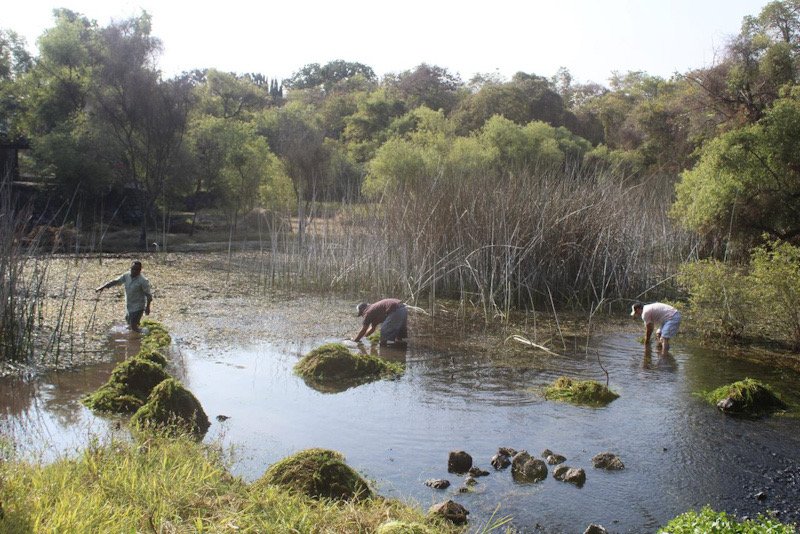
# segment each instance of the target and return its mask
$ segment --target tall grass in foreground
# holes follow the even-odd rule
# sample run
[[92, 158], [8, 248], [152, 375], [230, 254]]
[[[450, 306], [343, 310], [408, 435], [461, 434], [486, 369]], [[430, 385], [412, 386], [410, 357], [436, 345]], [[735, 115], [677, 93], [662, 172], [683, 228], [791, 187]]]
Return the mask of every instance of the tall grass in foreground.
[[324, 500], [318, 501], [268, 485], [250, 485], [228, 473], [225, 455], [216, 449], [187, 439], [170, 440], [153, 438], [141, 443], [118, 442], [91, 446], [75, 459], [65, 459], [43, 466], [16, 461], [0, 462], [0, 498], [5, 517], [0, 522], [0, 529], [8, 533], [49, 532], [317, 532], [340, 533], [374, 532], [380, 524], [393, 520], [425, 523], [435, 532], [454, 533], [462, 530], [424, 516], [422, 511], [395, 500], [371, 499], [361, 503], [341, 503]]
[[389, 193], [378, 203], [343, 206], [337, 218], [316, 220], [302, 242], [280, 239], [279, 225], [273, 225], [269, 247], [264, 247], [256, 261], [263, 287], [327, 288], [375, 295], [394, 294], [418, 302], [448, 298], [482, 308], [486, 316], [505, 315], [513, 308], [546, 309], [565, 306], [592, 311], [600, 304], [641, 298], [654, 300], [675, 292], [673, 276], [678, 264], [696, 251], [692, 236], [673, 227], [666, 212], [672, 197], [672, 184], [668, 178], [655, 177], [630, 185], [611, 175], [596, 176], [550, 171], [521, 173], [515, 176], [482, 175], [432, 178], [424, 183], [406, 184]]

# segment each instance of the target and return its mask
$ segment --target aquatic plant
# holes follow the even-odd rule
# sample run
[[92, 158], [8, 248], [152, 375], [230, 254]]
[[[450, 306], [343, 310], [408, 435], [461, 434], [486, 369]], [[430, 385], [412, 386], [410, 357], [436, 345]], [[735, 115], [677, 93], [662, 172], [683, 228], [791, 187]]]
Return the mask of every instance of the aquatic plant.
[[204, 435], [210, 425], [208, 418], [200, 403], [193, 394], [174, 378], [167, 378], [153, 388], [145, 404], [138, 409], [131, 419], [133, 426], [140, 429], [156, 428], [164, 430], [173, 435], [184, 433], [200, 436]]
[[781, 523], [774, 519], [760, 514], [756, 519], [748, 519], [740, 522], [724, 512], [716, 512], [707, 505], [699, 511], [690, 510], [674, 518], [659, 530], [659, 534], [692, 534], [702, 532], [712, 532], [722, 534], [794, 534], [798, 531], [795, 525]]
[[546, 399], [570, 402], [570, 403], [600, 406], [608, 404], [620, 396], [601, 383], [591, 380], [576, 380], [562, 376], [557, 379], [552, 385], [546, 388], [544, 395]]
[[366, 481], [355, 471], [346, 464], [344, 456], [339, 452], [325, 449], [314, 448], [301, 451], [278, 462], [269, 467], [258, 483], [276, 485], [294, 490], [313, 498], [324, 498], [338, 500], [355, 500], [371, 498], [373, 493]]
[[169, 377], [162, 365], [141, 357], [134, 357], [119, 363], [114, 369], [108, 381], [94, 392], [83, 398], [82, 403], [90, 409], [96, 411], [118, 413], [133, 413], [145, 403], [154, 387]]
[[319, 532], [322, 526], [327, 533], [374, 532], [383, 524], [394, 521], [429, 526], [432, 533], [455, 534], [463, 531], [435, 518], [427, 518], [423, 511], [395, 499], [371, 499], [345, 502], [313, 499], [281, 486], [246, 483], [228, 471], [231, 458], [217, 446], [196, 442], [193, 437], [163, 438], [151, 435], [146, 442], [116, 441], [93, 445], [78, 455], [66, 455], [48, 465], [16, 459], [0, 462], [0, 499], [4, 513], [0, 530], [10, 533], [31, 532], [33, 524], [38, 532], [246, 532]]
[[763, 415], [771, 412], [788, 409], [788, 405], [780, 399], [770, 386], [750, 378], [745, 379], [718, 388], [712, 391], [703, 393], [702, 396], [708, 401], [727, 413], [754, 415]]
[[368, 354], [354, 353], [341, 343], [327, 343], [313, 350], [299, 361], [294, 367], [295, 373], [304, 378], [321, 382], [329, 382], [357, 380], [401, 374], [405, 370], [402, 364], [387, 361]]
[[146, 329], [146, 333], [142, 336], [141, 345], [142, 350], [155, 350], [162, 349], [169, 346], [171, 343], [171, 337], [166, 328], [162, 323], [149, 319], [145, 319], [141, 321], [141, 326]]

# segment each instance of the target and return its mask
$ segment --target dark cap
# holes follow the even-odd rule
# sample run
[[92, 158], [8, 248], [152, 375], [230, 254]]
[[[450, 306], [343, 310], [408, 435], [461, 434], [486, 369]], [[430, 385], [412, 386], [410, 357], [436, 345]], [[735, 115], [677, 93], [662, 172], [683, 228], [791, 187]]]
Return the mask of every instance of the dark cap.
[[365, 302], [362, 302], [357, 305], [357, 316], [362, 316], [365, 310], [368, 308], [369, 304]]

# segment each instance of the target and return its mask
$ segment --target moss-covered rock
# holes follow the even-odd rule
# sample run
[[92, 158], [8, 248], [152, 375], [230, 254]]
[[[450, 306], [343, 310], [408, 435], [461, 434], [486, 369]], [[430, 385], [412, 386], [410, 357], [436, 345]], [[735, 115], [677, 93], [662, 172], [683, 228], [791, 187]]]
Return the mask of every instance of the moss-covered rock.
[[135, 357], [122, 362], [115, 367], [108, 382], [82, 400], [87, 407], [96, 411], [119, 413], [132, 413], [144, 404], [154, 387], [169, 377], [162, 366], [144, 358]]
[[166, 358], [159, 350], [155, 349], [143, 349], [135, 356], [143, 359], [148, 360], [164, 369], [166, 368], [168, 362]]
[[704, 394], [705, 398], [714, 404], [723, 412], [738, 415], [759, 416], [787, 409], [788, 405], [780, 399], [770, 386], [750, 378], [723, 386]]
[[356, 500], [370, 498], [374, 495], [366, 481], [354, 470], [347, 465], [343, 454], [331, 450], [314, 448], [301, 451], [270, 466], [256, 484], [267, 484], [281, 486], [301, 493], [314, 498], [324, 498], [338, 500]]
[[341, 391], [349, 387], [384, 377], [394, 376], [403, 372], [404, 368], [402, 364], [386, 361], [371, 355], [355, 353], [350, 351], [347, 347], [339, 343], [328, 343], [313, 350], [299, 361], [294, 367], [295, 373], [304, 378], [310, 386], [323, 391]]
[[592, 380], [575, 380], [561, 376], [554, 383], [545, 390], [545, 398], [552, 400], [563, 401], [578, 404], [597, 406], [603, 406], [608, 404], [620, 396], [608, 388], [604, 385]]
[[203, 436], [210, 426], [209, 420], [200, 403], [193, 394], [174, 378], [168, 378], [153, 388], [146, 403], [136, 411], [131, 420], [132, 424], [139, 429], [150, 428], [159, 428], [173, 434], [188, 433], [197, 436]]

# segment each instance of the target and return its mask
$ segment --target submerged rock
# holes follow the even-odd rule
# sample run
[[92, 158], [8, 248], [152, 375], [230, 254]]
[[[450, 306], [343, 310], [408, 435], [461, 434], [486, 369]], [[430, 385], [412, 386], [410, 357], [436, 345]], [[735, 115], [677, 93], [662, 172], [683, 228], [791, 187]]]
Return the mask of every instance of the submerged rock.
[[493, 466], [495, 470], [499, 470], [507, 468], [511, 463], [510, 456], [498, 453], [493, 456], [490, 461], [491, 465]]
[[722, 411], [727, 414], [756, 416], [765, 415], [776, 411], [785, 410], [789, 407], [774, 393], [770, 387], [754, 379], [748, 378], [719, 388], [707, 394], [706, 398], [715, 404]]
[[607, 534], [607, 530], [601, 525], [594, 524], [590, 524], [586, 529], [583, 534]]
[[194, 395], [178, 381], [172, 378], [168, 378], [154, 387], [146, 403], [133, 415], [131, 422], [138, 428], [160, 428], [173, 434], [178, 433], [187, 433], [202, 437], [210, 426], [209, 420], [201, 405]]
[[603, 452], [596, 455], [592, 458], [593, 467], [608, 470], [622, 470], [625, 466], [618, 456], [610, 452]]
[[574, 484], [581, 487], [586, 481], [586, 476], [585, 471], [581, 468], [577, 468], [561, 465], [554, 469], [553, 473], [553, 477], [558, 480]]
[[578, 404], [597, 406], [603, 406], [608, 404], [620, 396], [608, 388], [604, 385], [592, 380], [581, 381], [562, 376], [557, 379], [554, 383], [545, 390], [545, 399], [563, 401]]
[[313, 350], [299, 361], [294, 367], [295, 373], [302, 377], [310, 386], [324, 392], [338, 392], [369, 381], [403, 373], [403, 364], [386, 361], [371, 355], [351, 352], [346, 346], [340, 343], [328, 343]]
[[473, 466], [468, 470], [468, 474], [471, 476], [476, 477], [488, 476], [490, 473], [477, 467]]
[[566, 461], [566, 457], [562, 455], [556, 454], [551, 454], [546, 457], [546, 462], [550, 465], [557, 465], [562, 463]]
[[373, 493], [366, 481], [354, 470], [346, 464], [344, 456], [340, 452], [324, 449], [314, 448], [301, 451], [270, 466], [262, 477], [256, 483], [276, 485], [298, 491], [312, 498], [324, 498], [347, 501], [371, 498]]
[[512, 459], [512, 475], [515, 480], [522, 482], [537, 482], [543, 480], [547, 477], [547, 467], [544, 461], [532, 457], [525, 451], [519, 451]]
[[138, 356], [122, 362], [115, 367], [108, 382], [81, 401], [90, 409], [103, 412], [120, 413], [133, 413], [145, 403], [154, 387], [169, 377], [162, 366], [148, 359]]
[[464, 451], [450, 451], [448, 459], [448, 472], [462, 474], [467, 473], [472, 466], [473, 460], [470, 454]]
[[461, 525], [467, 522], [467, 516], [470, 512], [461, 505], [451, 500], [446, 501], [446, 502], [435, 504], [428, 510], [430, 514], [440, 516], [456, 525]]
[[510, 457], [512, 457], [517, 454], [518, 451], [516, 449], [509, 447], [500, 447], [498, 451], [498, 454]]
[[440, 489], [438, 490], [447, 489], [451, 484], [449, 480], [443, 479], [429, 479], [425, 481], [425, 485], [434, 489]]

